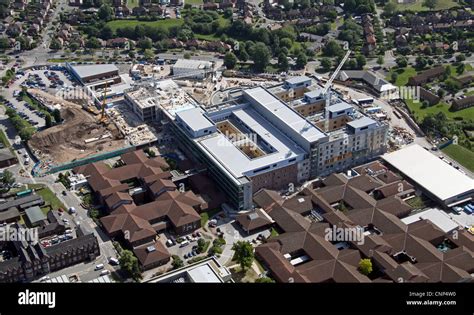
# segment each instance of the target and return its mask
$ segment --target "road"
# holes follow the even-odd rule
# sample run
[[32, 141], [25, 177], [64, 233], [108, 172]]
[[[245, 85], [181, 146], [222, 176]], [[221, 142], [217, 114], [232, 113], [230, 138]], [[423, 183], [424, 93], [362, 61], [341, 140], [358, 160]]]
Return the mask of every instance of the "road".
[[[110, 268], [112, 268], [108, 263], [108, 257], [119, 257], [113, 245], [111, 240], [95, 223], [88, 215], [87, 210], [81, 206], [81, 201], [75, 192], [67, 190], [61, 183], [56, 182], [56, 175], [48, 175], [41, 177], [35, 178], [31, 176], [31, 165], [25, 165], [25, 159], [22, 155], [18, 155], [19, 164], [9, 168], [13, 173], [16, 179], [17, 183], [26, 184], [43, 184], [50, 188], [64, 205], [68, 209], [73, 206], [77, 212], [71, 216], [66, 213], [62, 215], [69, 219], [72, 229], [77, 223], [87, 230], [94, 233], [98, 240], [101, 255], [94, 262], [86, 263], [82, 263], [54, 273], [50, 277], [65, 274], [78, 273], [84, 281], [97, 278], [99, 272], [94, 270], [95, 265], [102, 263]], [[5, 108], [0, 106], [0, 127], [5, 133], [8, 140], [16, 152], [20, 150], [23, 152], [27, 152], [21, 143], [15, 144], [16, 131], [5, 114]], [[65, 196], [60, 192], [65, 191]]]

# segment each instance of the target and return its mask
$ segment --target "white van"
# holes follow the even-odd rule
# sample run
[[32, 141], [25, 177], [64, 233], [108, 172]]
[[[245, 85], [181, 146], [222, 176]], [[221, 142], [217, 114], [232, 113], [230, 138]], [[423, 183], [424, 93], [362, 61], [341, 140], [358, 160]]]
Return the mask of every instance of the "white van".
[[186, 246], [189, 245], [189, 241], [187, 240], [186, 240], [182, 242], [181, 241], [180, 246], [181, 248]]
[[110, 271], [108, 270], [103, 270], [102, 272], [101, 270], [100, 276], [109, 275], [110, 273]]

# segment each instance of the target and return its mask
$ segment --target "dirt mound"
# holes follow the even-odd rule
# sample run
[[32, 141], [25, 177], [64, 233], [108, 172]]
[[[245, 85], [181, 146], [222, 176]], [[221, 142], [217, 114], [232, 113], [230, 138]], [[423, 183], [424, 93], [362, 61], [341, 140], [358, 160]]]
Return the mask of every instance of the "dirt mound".
[[[61, 110], [61, 115], [64, 121], [63, 123], [44, 130], [39, 132], [35, 133], [29, 142], [30, 146], [44, 156], [45, 155], [57, 163], [63, 163], [103, 151], [110, 151], [122, 147], [125, 143], [122, 136], [113, 123], [106, 127], [99, 123], [97, 118], [82, 109], [67, 107]], [[95, 139], [95, 141], [85, 142], [89, 139]]]

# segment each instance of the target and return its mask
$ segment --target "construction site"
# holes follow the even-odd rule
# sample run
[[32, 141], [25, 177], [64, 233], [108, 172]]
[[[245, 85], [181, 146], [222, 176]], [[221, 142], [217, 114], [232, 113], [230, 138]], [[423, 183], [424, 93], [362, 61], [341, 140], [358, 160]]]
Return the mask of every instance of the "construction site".
[[128, 144], [115, 124], [107, 119], [103, 114], [96, 110], [90, 110], [86, 101], [82, 106], [64, 99], [41, 91], [30, 91], [46, 107], [59, 109], [61, 113], [62, 123], [35, 133], [29, 141], [29, 145], [38, 159], [42, 161], [41, 167], [46, 168], [52, 165], [56, 165], [84, 158], [94, 154], [112, 151], [124, 147]]

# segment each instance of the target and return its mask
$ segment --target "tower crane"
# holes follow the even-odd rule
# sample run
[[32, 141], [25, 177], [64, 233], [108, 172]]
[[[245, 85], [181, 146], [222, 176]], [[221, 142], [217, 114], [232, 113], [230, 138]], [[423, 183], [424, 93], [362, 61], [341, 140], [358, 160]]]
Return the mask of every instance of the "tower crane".
[[331, 93], [332, 93], [330, 89], [333, 81], [337, 76], [339, 72], [347, 60], [350, 55], [351, 51], [352, 50], [347, 50], [347, 51], [345, 55], [334, 72], [326, 83], [320, 95], [326, 99], [325, 108], [325, 119], [324, 130], [325, 132], [329, 131], [329, 109], [331, 97]]

